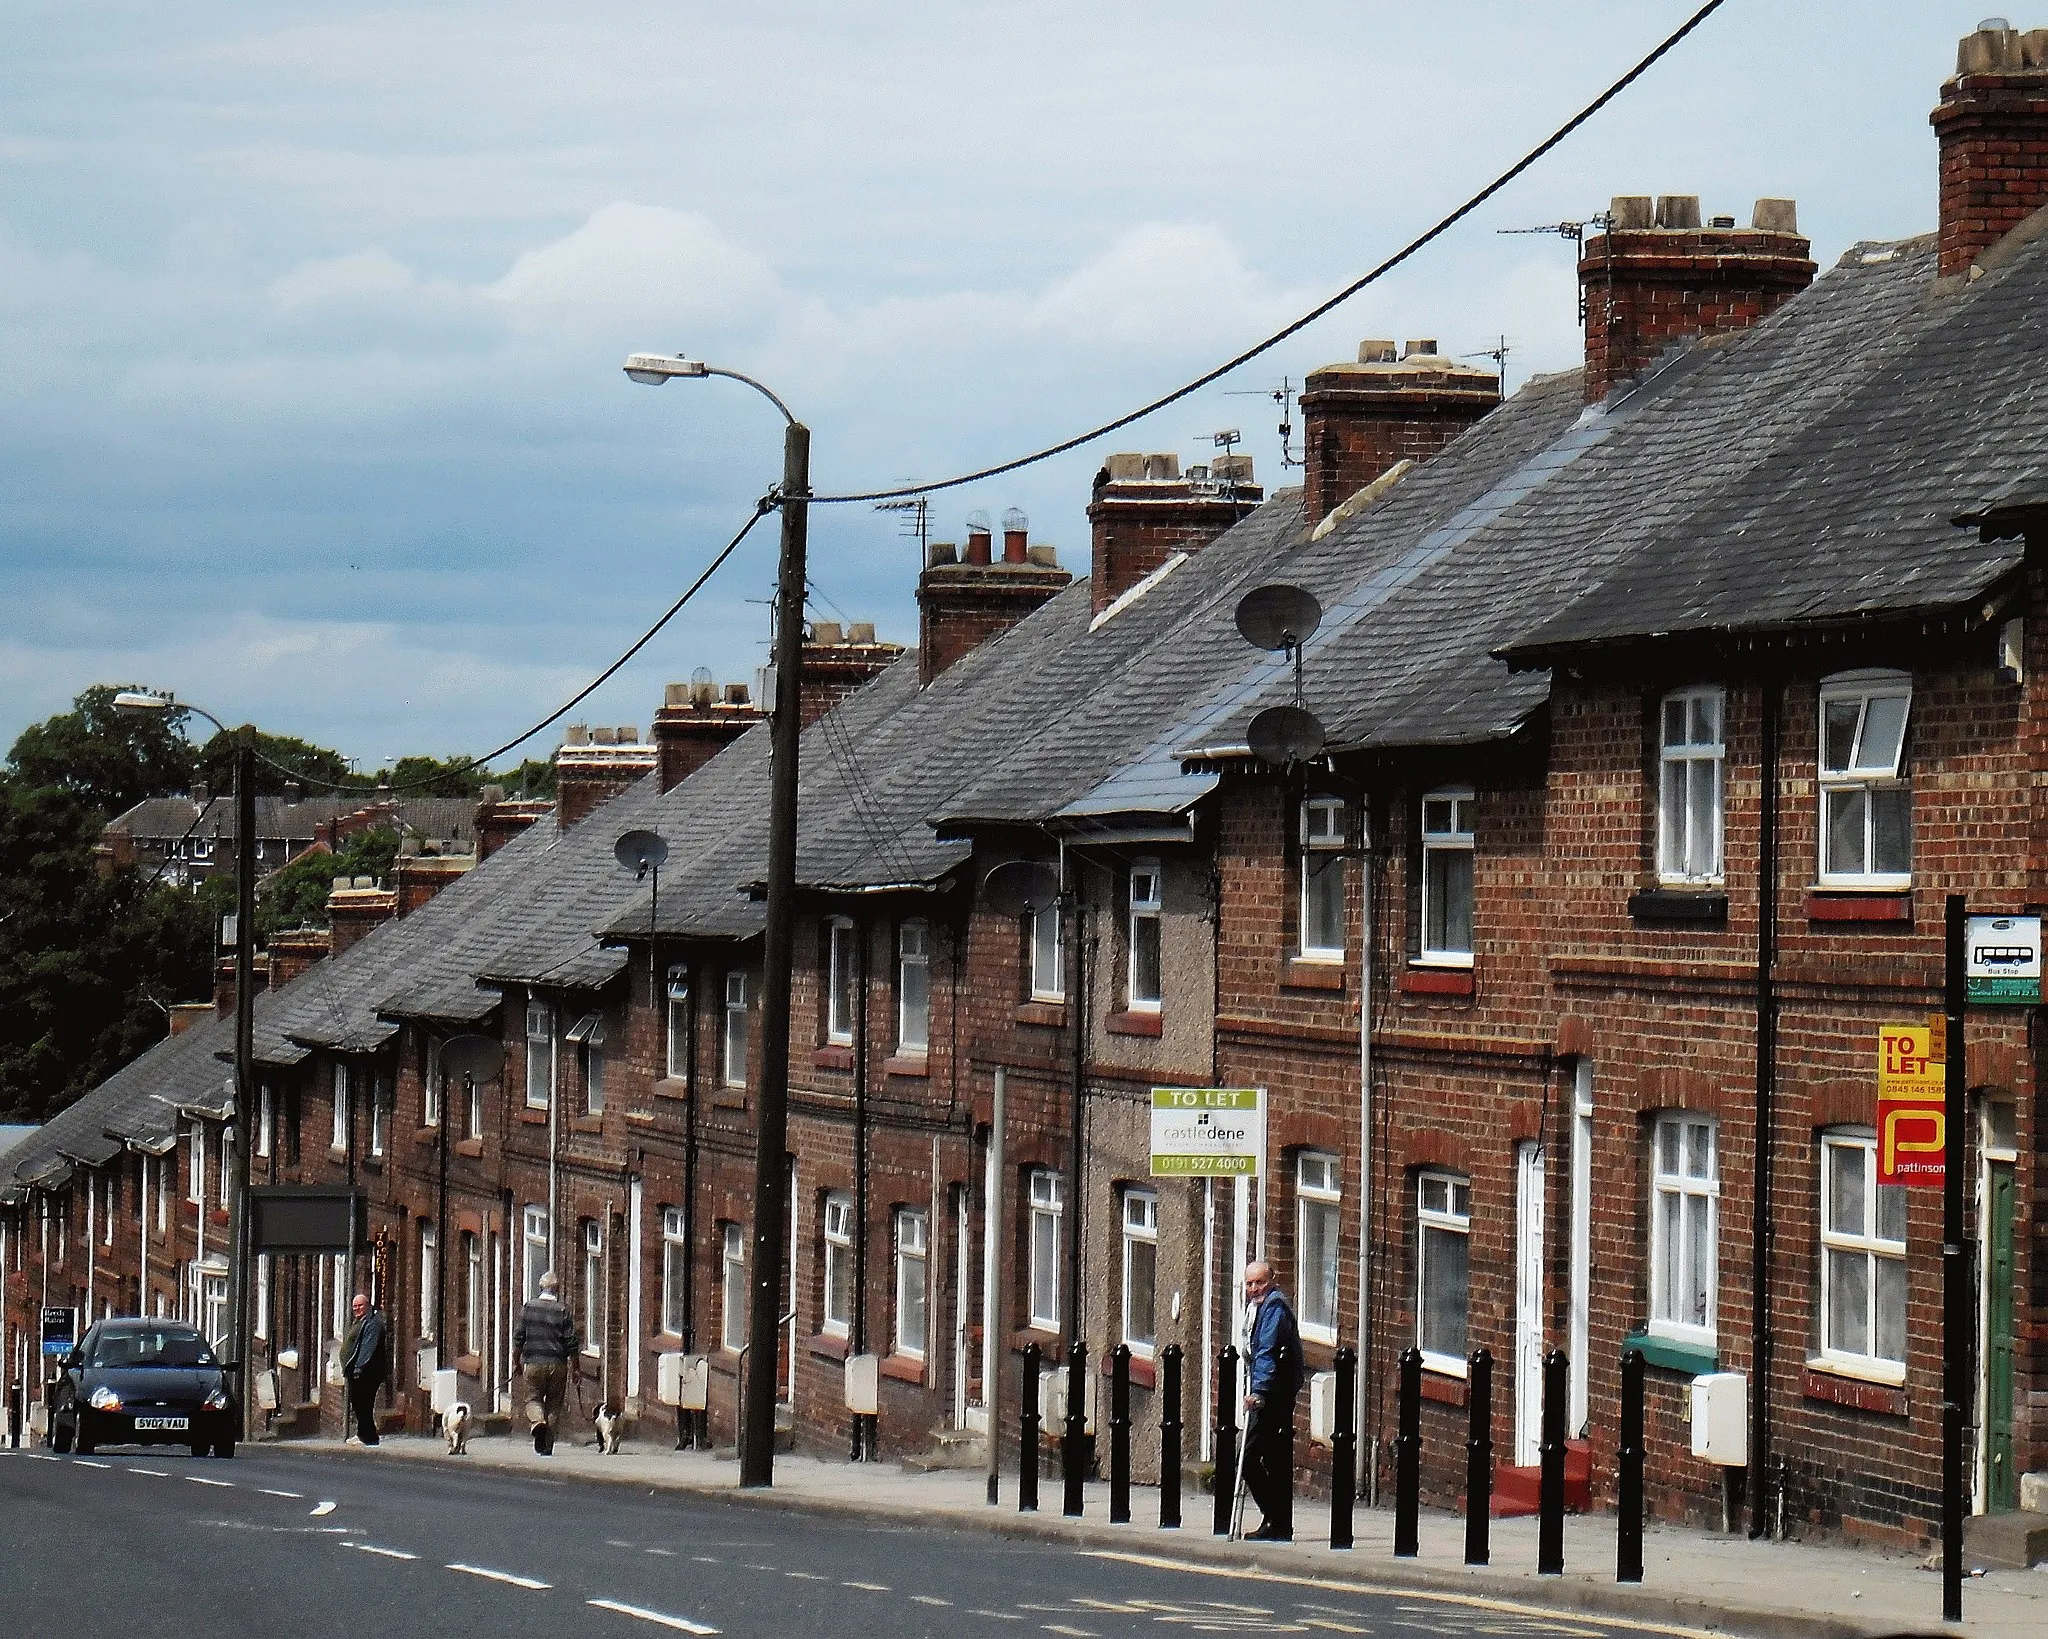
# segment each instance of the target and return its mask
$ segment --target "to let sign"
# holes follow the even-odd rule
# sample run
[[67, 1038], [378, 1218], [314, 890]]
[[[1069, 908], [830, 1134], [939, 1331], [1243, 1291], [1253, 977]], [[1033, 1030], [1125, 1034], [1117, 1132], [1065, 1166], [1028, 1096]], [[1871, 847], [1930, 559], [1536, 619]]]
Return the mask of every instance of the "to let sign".
[[2041, 917], [2035, 916], [1971, 915], [1966, 918], [1966, 994], [1969, 1005], [2039, 1005], [2042, 1000]]
[[1264, 1089], [1154, 1088], [1152, 1092], [1150, 1170], [1154, 1177], [1256, 1176], [1264, 1147], [1265, 1127]]
[[1946, 1153], [1945, 1069], [1946, 1032], [1940, 1020], [1930, 1024], [1890, 1024], [1880, 1027], [1878, 1078], [1878, 1180], [1880, 1184], [1936, 1187], [1944, 1182]]

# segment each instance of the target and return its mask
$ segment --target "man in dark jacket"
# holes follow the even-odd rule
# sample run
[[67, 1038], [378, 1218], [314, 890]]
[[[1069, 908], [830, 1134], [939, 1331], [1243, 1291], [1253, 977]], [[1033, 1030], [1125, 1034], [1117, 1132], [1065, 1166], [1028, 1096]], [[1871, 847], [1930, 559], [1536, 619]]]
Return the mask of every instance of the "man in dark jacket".
[[1275, 1285], [1269, 1265], [1255, 1261], [1245, 1268], [1245, 1289], [1248, 1306], [1246, 1359], [1247, 1381], [1243, 1468], [1244, 1483], [1261, 1510], [1261, 1526], [1247, 1535], [1251, 1540], [1292, 1541], [1291, 1490], [1293, 1416], [1302, 1376], [1302, 1350], [1297, 1324], [1288, 1301]]
[[522, 1372], [528, 1393], [528, 1415], [533, 1427], [534, 1450], [550, 1456], [561, 1416], [569, 1372], [581, 1378], [580, 1339], [575, 1322], [559, 1299], [557, 1278], [551, 1270], [540, 1277], [538, 1297], [522, 1306], [513, 1334], [513, 1367]]
[[387, 1326], [382, 1311], [372, 1307], [366, 1293], [356, 1293], [352, 1306], [353, 1319], [342, 1341], [341, 1358], [348, 1408], [353, 1420], [356, 1434], [365, 1446], [376, 1446], [380, 1439], [376, 1425], [375, 1399], [378, 1392], [391, 1375], [391, 1361]]

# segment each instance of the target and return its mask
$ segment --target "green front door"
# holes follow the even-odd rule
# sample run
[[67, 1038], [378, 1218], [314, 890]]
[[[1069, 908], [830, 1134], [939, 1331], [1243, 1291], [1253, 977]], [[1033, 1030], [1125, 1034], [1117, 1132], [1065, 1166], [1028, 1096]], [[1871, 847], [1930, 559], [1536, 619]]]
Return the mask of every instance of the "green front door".
[[2012, 1511], [2018, 1506], [2018, 1480], [2014, 1466], [2013, 1410], [2014, 1390], [2014, 1245], [2016, 1182], [2013, 1162], [1990, 1162], [1987, 1167], [1987, 1191], [1985, 1225], [1985, 1358], [1984, 1407], [1987, 1507], [1991, 1512]]

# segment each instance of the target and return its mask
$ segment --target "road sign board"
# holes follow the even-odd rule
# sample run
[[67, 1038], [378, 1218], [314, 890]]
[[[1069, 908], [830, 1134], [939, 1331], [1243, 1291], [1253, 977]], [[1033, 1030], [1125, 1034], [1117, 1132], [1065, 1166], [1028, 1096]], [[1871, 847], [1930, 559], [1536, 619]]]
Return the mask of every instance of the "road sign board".
[[1154, 1088], [1152, 1093], [1150, 1171], [1154, 1177], [1256, 1176], [1265, 1147], [1265, 1089]]
[[[251, 1213], [251, 1250], [275, 1254], [302, 1253], [344, 1253], [367, 1242], [367, 1196], [361, 1191], [342, 1187], [275, 1185], [251, 1187], [249, 1194]], [[354, 1214], [354, 1230], [351, 1236], [351, 1206]]]
[[1945, 1074], [1946, 1022], [1938, 1018], [1923, 1024], [1900, 1023], [1880, 1026], [1878, 1062], [1878, 1183], [1938, 1188], [1945, 1179], [1946, 1141]]
[[1972, 1005], [2040, 1005], [2042, 998], [2041, 920], [2040, 916], [1971, 915], [1966, 918], [1966, 971], [1967, 1001]]

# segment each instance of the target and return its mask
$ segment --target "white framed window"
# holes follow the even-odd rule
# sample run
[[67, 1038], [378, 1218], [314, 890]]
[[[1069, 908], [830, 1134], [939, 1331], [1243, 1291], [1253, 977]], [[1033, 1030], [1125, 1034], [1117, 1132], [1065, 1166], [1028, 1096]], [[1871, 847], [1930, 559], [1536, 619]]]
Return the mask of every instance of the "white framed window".
[[749, 1038], [748, 998], [749, 981], [747, 973], [735, 971], [726, 974], [722, 1050], [722, 1072], [724, 1084], [729, 1087], [742, 1088], [746, 1087]]
[[100, 1214], [100, 1222], [103, 1246], [114, 1245], [115, 1229], [115, 1217], [119, 1209], [120, 1177], [118, 1172], [110, 1171], [104, 1177], [102, 1206]]
[[1870, 1129], [1848, 1128], [1823, 1133], [1820, 1148], [1821, 1295], [1820, 1360], [1889, 1381], [1902, 1382], [1905, 1376], [1907, 1277], [1906, 1252], [1907, 1191], [1903, 1186], [1878, 1184], [1876, 1138]]
[[527, 1205], [522, 1214], [522, 1300], [530, 1303], [538, 1298], [541, 1278], [552, 1266], [551, 1229], [547, 1207], [540, 1205]]
[[662, 1248], [661, 1328], [665, 1335], [680, 1337], [685, 1333], [687, 1309], [688, 1249], [685, 1214], [680, 1207], [663, 1207], [661, 1218]]
[[275, 1126], [275, 1092], [268, 1080], [258, 1083], [258, 1117], [255, 1135], [255, 1153], [257, 1157], [267, 1159], [273, 1154]]
[[723, 1225], [722, 1240], [721, 1303], [722, 1345], [728, 1351], [737, 1352], [747, 1342], [748, 1298], [743, 1230], [737, 1222]]
[[418, 1227], [419, 1277], [417, 1285], [418, 1299], [418, 1335], [422, 1341], [434, 1341], [436, 1337], [436, 1312], [438, 1305], [438, 1232], [434, 1222], [422, 1220]]
[[422, 1084], [422, 1126], [429, 1128], [439, 1127], [442, 1119], [443, 1093], [439, 1042], [430, 1040], [427, 1045]]
[[334, 1152], [345, 1152], [350, 1146], [352, 1122], [352, 1079], [350, 1067], [346, 1063], [336, 1062], [332, 1067], [331, 1089], [331, 1107], [332, 1113], [330, 1147]]
[[1469, 1293], [1470, 1181], [1462, 1175], [1432, 1170], [1417, 1175], [1417, 1345], [1430, 1369], [1458, 1376], [1466, 1375]]
[[1304, 1338], [1331, 1344], [1337, 1342], [1341, 1176], [1339, 1157], [1325, 1152], [1303, 1151], [1296, 1158], [1297, 1223], [1296, 1276], [1299, 1328]]
[[581, 1227], [582, 1259], [582, 1314], [583, 1353], [595, 1355], [601, 1351], [604, 1334], [604, 1314], [603, 1301], [605, 1286], [603, 1227], [597, 1220], [584, 1220]]
[[1317, 797], [1304, 801], [1301, 811], [1301, 874], [1299, 912], [1299, 954], [1306, 960], [1341, 961], [1345, 951], [1347, 870], [1343, 850], [1346, 845], [1346, 806], [1341, 798]]
[[1911, 882], [1911, 790], [1903, 772], [1903, 757], [1911, 700], [1911, 680], [1900, 672], [1846, 674], [1823, 683], [1820, 693], [1820, 876], [1823, 883], [1853, 886], [1905, 887]]
[[897, 1043], [900, 1050], [912, 1056], [928, 1051], [930, 1020], [930, 934], [928, 924], [920, 919], [902, 923], [898, 931], [898, 1020]]
[[202, 1123], [194, 1119], [188, 1126], [188, 1200], [195, 1205], [203, 1205], [205, 1201], [206, 1153], [206, 1134]]
[[170, 1182], [175, 1170], [174, 1158], [168, 1155], [148, 1158], [152, 1162], [155, 1181], [154, 1195], [156, 1232], [161, 1237], [168, 1232], [169, 1212], [168, 1205]]
[[923, 1210], [901, 1208], [895, 1214], [895, 1282], [896, 1288], [894, 1354], [919, 1359], [925, 1356], [928, 1339], [927, 1269], [928, 1265], [928, 1216]]
[[665, 1075], [671, 1079], [685, 1079], [689, 1074], [689, 1036], [691, 993], [688, 967], [679, 965], [668, 968], [666, 980], [666, 1008]]
[[271, 1335], [270, 1322], [272, 1275], [270, 1255], [259, 1253], [255, 1255], [255, 1287], [252, 1318], [252, 1331], [256, 1338], [267, 1341]]
[[1154, 1191], [1133, 1188], [1124, 1190], [1122, 1206], [1122, 1272], [1121, 1317], [1122, 1339], [1131, 1349], [1134, 1356], [1151, 1359], [1157, 1340], [1158, 1197]]
[[854, 1306], [854, 1222], [853, 1199], [848, 1191], [831, 1191], [824, 1196], [822, 1216], [823, 1260], [823, 1315], [821, 1331], [830, 1336], [849, 1336]]
[[217, 1350], [224, 1346], [228, 1330], [227, 1310], [228, 1304], [228, 1281], [225, 1273], [215, 1274], [201, 1271], [200, 1322], [203, 1337]]
[[565, 1039], [574, 1044], [577, 1050], [584, 1088], [585, 1114], [592, 1117], [601, 1116], [605, 1109], [605, 1065], [606, 1027], [602, 1014], [586, 1014], [568, 1031]]
[[480, 1140], [483, 1135], [485, 1120], [485, 1084], [481, 1079], [472, 1076], [466, 1080], [466, 1137], [473, 1140]]
[[1127, 1000], [1132, 1011], [1159, 1011], [1162, 999], [1162, 875], [1157, 861], [1140, 861], [1132, 866], [1129, 877]]
[[484, 1296], [485, 1288], [484, 1253], [480, 1238], [476, 1233], [464, 1231], [461, 1237], [463, 1280], [462, 1313], [463, 1317], [463, 1345], [465, 1354], [478, 1355], [482, 1353]]
[[1029, 1324], [1036, 1329], [1057, 1332], [1061, 1326], [1061, 1261], [1063, 1205], [1063, 1178], [1051, 1169], [1036, 1168], [1027, 1173], [1027, 1224]]
[[1725, 763], [1725, 695], [1719, 686], [1697, 686], [1671, 692], [1661, 701], [1658, 830], [1658, 868], [1660, 881], [1678, 884], [1719, 882], [1723, 875], [1723, 827]]
[[382, 1157], [386, 1151], [392, 1091], [390, 1082], [381, 1074], [372, 1079], [369, 1154], [373, 1157]]
[[1065, 1000], [1063, 908], [1057, 901], [1033, 912], [1029, 918], [1030, 952], [1030, 993], [1033, 1000], [1058, 1002]]
[[1474, 795], [1469, 789], [1435, 791], [1423, 797], [1420, 808], [1422, 921], [1419, 959], [1426, 963], [1471, 966], [1474, 946]]
[[229, 1208], [231, 1199], [231, 1169], [230, 1162], [233, 1152], [235, 1137], [235, 1128], [231, 1125], [223, 1128], [219, 1134], [216, 1173], [216, 1207], [223, 1212]]
[[554, 1009], [546, 1003], [529, 1001], [525, 1014], [526, 1070], [525, 1105], [529, 1108], [545, 1110], [551, 1108], [554, 1094], [556, 1046]]
[[1718, 1261], [1717, 1242], [1718, 1181], [1715, 1121], [1682, 1111], [1659, 1115], [1653, 1128], [1651, 1331], [1681, 1340], [1713, 1344], [1716, 1331]]
[[860, 1003], [858, 963], [857, 932], [852, 922], [845, 918], [831, 918], [827, 924], [827, 1041], [834, 1044], [851, 1044]]

